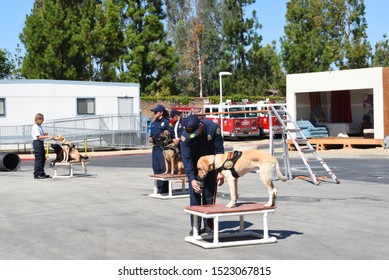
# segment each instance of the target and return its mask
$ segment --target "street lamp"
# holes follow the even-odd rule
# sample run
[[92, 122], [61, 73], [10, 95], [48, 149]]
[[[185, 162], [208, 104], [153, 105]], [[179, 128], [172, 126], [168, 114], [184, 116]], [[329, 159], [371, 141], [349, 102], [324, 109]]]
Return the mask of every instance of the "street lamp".
[[223, 116], [222, 112], [223, 112], [222, 93], [222, 76], [232, 75], [232, 73], [228, 72], [219, 72], [220, 88], [220, 99], [219, 108], [220, 116], [220, 120], [221, 134], [223, 138]]

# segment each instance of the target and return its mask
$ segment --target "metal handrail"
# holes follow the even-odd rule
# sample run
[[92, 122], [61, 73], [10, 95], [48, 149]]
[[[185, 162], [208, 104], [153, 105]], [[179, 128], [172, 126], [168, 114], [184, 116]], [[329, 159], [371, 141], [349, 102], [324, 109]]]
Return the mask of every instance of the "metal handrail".
[[[125, 115], [104, 115], [62, 119], [54, 120], [48, 120], [43, 123], [43, 129], [50, 135], [56, 135], [60, 134], [65, 136], [68, 140], [79, 144], [80, 146], [84, 145], [85, 140], [91, 143], [87, 145], [93, 149], [102, 148], [138, 148], [149, 147], [148, 136], [148, 125], [149, 119], [143, 117], [138, 114], [127, 114]], [[31, 149], [31, 130], [32, 124], [28, 125], [10, 126], [0, 127], [0, 150], [6, 149], [9, 150], [20, 150], [20, 145], [24, 151]]]

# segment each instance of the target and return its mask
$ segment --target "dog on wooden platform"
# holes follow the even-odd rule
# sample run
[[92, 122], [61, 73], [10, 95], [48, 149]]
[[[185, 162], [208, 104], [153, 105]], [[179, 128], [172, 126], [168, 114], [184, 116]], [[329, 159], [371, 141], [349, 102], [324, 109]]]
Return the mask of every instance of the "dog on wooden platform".
[[[87, 171], [87, 166], [85, 162], [89, 157], [80, 154], [80, 153], [77, 149], [74, 144], [73, 144], [64, 137], [62, 135], [58, 135], [54, 137], [54, 140], [58, 141], [61, 145], [56, 144], [52, 144], [51, 146], [57, 154], [57, 159], [58, 157], [57, 151], [63, 154], [61, 155], [62, 161], [60, 162], [77, 162], [81, 163], [81, 164], [84, 169], [86, 173]], [[53, 147], [54, 145], [58, 145], [62, 150], [63, 151], [59, 151], [57, 146]]]
[[249, 150], [247, 151], [237, 152], [237, 151], [229, 153], [204, 156], [200, 157], [197, 164], [199, 185], [201, 186], [201, 183], [209, 171], [216, 170], [222, 174], [228, 183], [230, 192], [231, 201], [225, 206], [229, 208], [236, 206], [238, 195], [238, 187], [237, 182], [238, 178], [253, 170], [257, 169], [257, 173], [260, 173], [260, 177], [268, 191], [269, 199], [265, 206], [268, 208], [276, 205], [277, 190], [273, 183], [273, 175], [275, 171], [279, 179], [285, 182], [288, 179], [281, 173], [278, 160], [273, 156], [263, 151], [257, 150]]
[[168, 174], [170, 169], [170, 173], [171, 175], [178, 174], [183, 174], [185, 173], [183, 164], [180, 151], [177, 144], [172, 140], [172, 137], [170, 133], [162, 133], [160, 137], [163, 141], [161, 143], [165, 164], [166, 172], [165, 170], [164, 174]]

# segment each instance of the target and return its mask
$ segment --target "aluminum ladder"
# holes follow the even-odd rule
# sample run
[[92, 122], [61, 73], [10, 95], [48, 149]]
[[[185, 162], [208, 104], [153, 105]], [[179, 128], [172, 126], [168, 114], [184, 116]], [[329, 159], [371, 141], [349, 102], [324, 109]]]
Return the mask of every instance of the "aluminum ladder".
[[[292, 175], [288, 151], [287, 138], [291, 139], [312, 180], [315, 185], [319, 185], [321, 181], [316, 176], [311, 165], [319, 163], [318, 167], [323, 168], [337, 184], [341, 183], [334, 173], [311, 145], [294, 120], [290, 116], [286, 109], [285, 105], [268, 105], [268, 111], [270, 128], [269, 137], [269, 151], [273, 156], [275, 152], [274, 147], [274, 134], [277, 129], [281, 131], [282, 152], [285, 170], [285, 175], [288, 179], [292, 179]], [[272, 122], [273, 120], [273, 116], [276, 117], [280, 124], [279, 126], [275, 126]], [[306, 146], [303, 150], [299, 145], [304, 145]]]

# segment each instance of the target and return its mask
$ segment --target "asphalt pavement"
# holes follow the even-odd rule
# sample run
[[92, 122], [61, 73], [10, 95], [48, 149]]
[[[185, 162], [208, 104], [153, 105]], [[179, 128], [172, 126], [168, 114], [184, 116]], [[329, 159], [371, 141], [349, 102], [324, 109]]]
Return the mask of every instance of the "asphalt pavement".
[[[0, 260], [112, 260], [135, 259], [143, 260], [172, 259], [190, 260], [211, 259], [298, 260], [366, 260], [389, 259], [389, 225], [388, 221], [389, 197], [388, 150], [379, 149], [352, 151], [325, 151], [321, 154], [340, 180], [340, 184], [336, 184], [330, 177], [317, 186], [308, 180], [293, 179], [286, 182], [274, 181], [278, 190], [277, 211], [268, 218], [270, 235], [277, 238], [278, 243], [215, 249], [204, 249], [183, 240], [190, 230], [189, 218], [183, 208], [189, 204], [189, 198], [162, 200], [149, 197], [154, 183], [147, 176], [152, 173], [149, 150], [132, 152], [126, 151], [111, 153], [92, 153], [87, 176], [33, 180], [33, 162], [30, 155], [21, 155], [22, 161], [20, 171], [0, 172]], [[257, 174], [250, 173], [239, 179], [239, 202], [253, 202], [266, 203], [267, 193]], [[262, 233], [262, 216], [249, 215], [244, 222], [247, 229]], [[239, 224], [238, 216], [222, 219], [221, 231], [236, 230]], [[293, 174], [299, 175], [305, 167], [297, 154], [291, 152], [291, 163]], [[225, 204], [229, 201], [228, 186], [221, 186], [218, 193], [217, 203]], [[82, 175], [82, 169], [75, 169], [76, 175]], [[47, 173], [52, 175], [53, 171], [46, 165]], [[60, 173], [66, 173], [66, 169], [59, 169]]]

